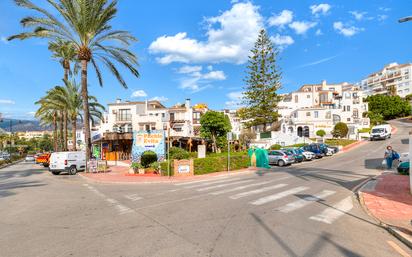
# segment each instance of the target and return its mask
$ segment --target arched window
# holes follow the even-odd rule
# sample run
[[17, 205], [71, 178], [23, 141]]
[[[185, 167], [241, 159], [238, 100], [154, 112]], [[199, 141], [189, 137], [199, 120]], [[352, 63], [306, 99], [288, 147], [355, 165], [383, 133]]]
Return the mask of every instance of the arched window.
[[302, 127], [298, 127], [297, 130], [297, 135], [300, 137], [304, 136], [303, 135], [303, 131]]

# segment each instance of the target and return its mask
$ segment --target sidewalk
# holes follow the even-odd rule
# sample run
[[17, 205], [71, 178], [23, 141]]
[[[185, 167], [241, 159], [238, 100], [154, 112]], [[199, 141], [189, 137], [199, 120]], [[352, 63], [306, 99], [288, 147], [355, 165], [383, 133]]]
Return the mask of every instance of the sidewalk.
[[392, 233], [411, 247], [412, 247], [412, 227], [411, 223], [412, 217], [412, 196], [410, 192], [409, 180], [409, 176], [401, 175], [391, 173], [389, 174], [382, 174], [375, 179], [370, 181], [359, 190], [360, 202], [369, 214], [376, 219], [386, 228]]
[[95, 182], [106, 183], [129, 183], [133, 184], [148, 183], [170, 183], [175, 182], [194, 181], [198, 181], [212, 178], [216, 177], [227, 176], [242, 174], [247, 174], [257, 172], [257, 170], [252, 168], [233, 171], [229, 172], [229, 173], [225, 171], [201, 175], [182, 177], [171, 177], [163, 176], [156, 174], [128, 174], [129, 167], [123, 166], [110, 166], [108, 172], [104, 173], [87, 173], [83, 172], [78, 174], [85, 178]]

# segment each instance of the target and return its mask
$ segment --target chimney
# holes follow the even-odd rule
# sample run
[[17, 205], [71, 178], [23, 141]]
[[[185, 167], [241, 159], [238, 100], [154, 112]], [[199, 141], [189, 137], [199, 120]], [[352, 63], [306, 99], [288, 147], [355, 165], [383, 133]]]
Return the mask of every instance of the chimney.
[[117, 98], [116, 101], [116, 103], [121, 103], [121, 99], [119, 98]]
[[322, 80], [322, 87], [325, 87], [326, 85], [326, 80]]
[[147, 114], [148, 110], [148, 101], [146, 98], [145, 103], [145, 114]]
[[189, 109], [190, 108], [191, 100], [192, 99], [188, 98], [185, 100], [185, 105], [186, 109]]

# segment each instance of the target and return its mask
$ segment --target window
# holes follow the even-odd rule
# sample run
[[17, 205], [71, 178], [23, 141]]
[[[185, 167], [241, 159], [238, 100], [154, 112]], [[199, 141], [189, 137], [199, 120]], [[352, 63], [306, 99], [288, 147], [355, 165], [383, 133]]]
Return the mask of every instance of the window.
[[307, 98], [310, 98], [312, 96], [308, 95], [307, 94]]
[[295, 95], [294, 100], [295, 98], [295, 103], [298, 103], [298, 95]]
[[357, 110], [356, 107], [353, 111], [353, 116], [354, 118], [358, 118], [359, 116], [358, 108]]
[[117, 121], [131, 121], [132, 117], [131, 114], [131, 110], [129, 109], [120, 109], [118, 112], [117, 117]]
[[293, 115], [295, 119], [296, 118], [298, 117], [298, 113], [296, 112], [295, 111]]
[[326, 119], [331, 119], [331, 113], [329, 110], [326, 114]]
[[350, 99], [351, 98], [351, 94], [348, 92], [345, 93], [345, 98], [348, 99]]
[[345, 113], [346, 109], [346, 106], [343, 106], [343, 110]]
[[351, 118], [347, 118], [347, 121], [350, 122], [351, 120]]
[[350, 108], [351, 109], [349, 105], [346, 107], [346, 111], [350, 112]]
[[306, 116], [309, 117], [311, 116], [311, 112], [306, 112]]
[[319, 112], [318, 111], [314, 111], [314, 116], [315, 118], [319, 118]]

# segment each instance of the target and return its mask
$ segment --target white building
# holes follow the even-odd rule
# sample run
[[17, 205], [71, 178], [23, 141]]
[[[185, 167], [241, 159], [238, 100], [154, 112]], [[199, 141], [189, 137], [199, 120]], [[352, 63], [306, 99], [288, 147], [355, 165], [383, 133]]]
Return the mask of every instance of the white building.
[[402, 64], [394, 63], [390, 63], [381, 70], [371, 74], [366, 78], [362, 80], [360, 84], [361, 88], [366, 96], [378, 94], [398, 95], [402, 97], [412, 93], [412, 80], [411, 76], [412, 70], [412, 63]]
[[331, 137], [331, 132], [337, 122], [343, 122], [347, 124], [349, 128], [349, 138], [356, 138], [358, 129], [369, 127], [370, 123], [368, 118], [363, 118], [363, 113], [368, 111], [368, 104], [363, 102], [363, 92], [356, 86], [347, 83], [333, 84], [328, 84], [325, 80], [320, 84], [316, 84], [304, 85], [297, 91], [284, 96], [284, 98], [279, 104], [279, 113], [281, 116], [281, 131], [291, 135], [304, 136], [305, 129], [309, 131], [309, 137], [314, 138], [318, 130], [323, 130], [327, 133], [327, 137]]
[[232, 128], [231, 131], [235, 136], [235, 138], [239, 139], [241, 133], [243, 128], [242, 122], [241, 121], [237, 114], [237, 110], [232, 110], [226, 109], [221, 111], [229, 118], [231, 125]]

